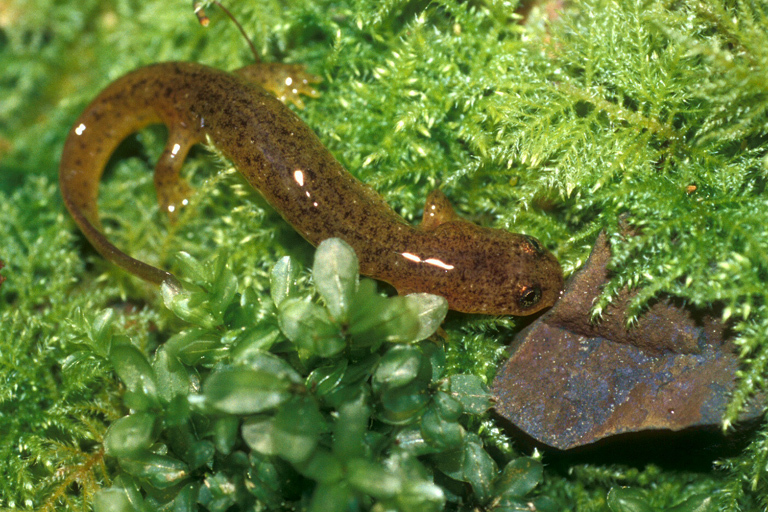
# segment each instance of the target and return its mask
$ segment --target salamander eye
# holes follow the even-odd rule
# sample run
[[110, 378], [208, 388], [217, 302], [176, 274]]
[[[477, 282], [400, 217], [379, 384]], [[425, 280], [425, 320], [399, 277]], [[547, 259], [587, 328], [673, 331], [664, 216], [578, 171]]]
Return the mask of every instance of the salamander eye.
[[531, 307], [538, 303], [541, 297], [541, 288], [537, 285], [532, 286], [527, 286], [523, 288], [518, 301], [519, 306], [523, 309], [526, 309]]
[[539, 241], [535, 238], [531, 236], [525, 235], [524, 236], [525, 238], [538, 254], [543, 254], [544, 250]]

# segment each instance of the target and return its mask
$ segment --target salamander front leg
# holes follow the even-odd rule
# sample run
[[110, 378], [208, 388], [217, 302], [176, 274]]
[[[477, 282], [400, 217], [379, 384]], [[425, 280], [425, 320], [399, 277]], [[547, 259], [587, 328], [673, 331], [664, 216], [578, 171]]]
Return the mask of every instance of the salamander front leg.
[[420, 227], [426, 231], [432, 231], [440, 225], [447, 222], [459, 220], [464, 220], [455, 211], [448, 198], [444, 195], [442, 191], [435, 189], [430, 192], [426, 200], [422, 221]]

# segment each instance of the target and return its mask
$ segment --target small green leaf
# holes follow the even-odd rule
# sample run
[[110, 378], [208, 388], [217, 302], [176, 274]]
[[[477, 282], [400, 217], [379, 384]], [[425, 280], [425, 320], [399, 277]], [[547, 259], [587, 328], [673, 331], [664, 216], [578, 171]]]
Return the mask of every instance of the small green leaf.
[[341, 482], [332, 482], [334, 483], [320, 484], [314, 489], [308, 512], [345, 512], [355, 509], [354, 505], [354, 495], [347, 485]]
[[270, 274], [270, 293], [275, 306], [279, 308], [280, 304], [287, 298], [291, 297], [295, 293], [297, 274], [298, 276], [298, 268], [289, 256], [283, 256], [274, 266]]
[[525, 501], [529, 512], [531, 507], [527, 504], [532, 503], [536, 511], [541, 512], [562, 512], [562, 504], [557, 501], [555, 497], [543, 496], [541, 495], [533, 498], [526, 498]]
[[180, 361], [189, 366], [204, 365], [211, 365], [226, 355], [226, 348], [220, 343], [220, 335], [214, 331], [204, 328], [195, 327], [183, 331], [172, 336], [164, 345], [169, 354], [175, 355]]
[[145, 396], [152, 401], [157, 400], [157, 388], [154, 371], [151, 366], [145, 355], [132, 345], [122, 344], [111, 347], [110, 359], [118, 375], [128, 390], [133, 393]]
[[94, 512], [148, 512], [152, 509], [147, 506], [138, 483], [134, 478], [126, 474], [120, 474], [113, 480], [111, 488], [99, 490], [94, 499]]
[[217, 318], [217, 322], [221, 324], [223, 315], [234, 299], [238, 288], [238, 279], [230, 269], [226, 265], [227, 259], [223, 255], [219, 255], [215, 262], [215, 267], [212, 286], [208, 300], [210, 310], [214, 313]]
[[130, 415], [120, 418], [110, 425], [105, 436], [104, 443], [106, 454], [117, 457], [123, 457], [135, 455], [149, 448], [154, 441], [153, 435], [153, 431], [155, 423], [155, 414], [140, 411]]
[[369, 380], [374, 368], [377, 364], [380, 358], [378, 354], [374, 353], [369, 355], [363, 359], [349, 364], [346, 369], [340, 383], [328, 391], [323, 398], [326, 405], [330, 407], [340, 407], [343, 403], [355, 400], [361, 394], [367, 396], [371, 395]]
[[377, 499], [386, 499], [394, 497], [401, 490], [402, 484], [399, 478], [387, 471], [383, 465], [364, 459], [351, 459], [347, 465], [347, 476], [350, 486], [358, 491], [371, 496]]
[[129, 474], [138, 478], [144, 479], [157, 489], [165, 489], [177, 484], [182, 480], [187, 477], [189, 473], [187, 465], [183, 462], [172, 457], [152, 453], [148, 453], [135, 457], [118, 458], [120, 467]]
[[[510, 496], [504, 496], [494, 500], [493, 512], [530, 512], [531, 510], [530, 502]], [[535, 510], [538, 512], [538, 508]]]
[[237, 502], [237, 498], [236, 494], [239, 487], [229, 476], [220, 472], [206, 478], [204, 484], [201, 488], [198, 497], [198, 502], [205, 507], [208, 512], [224, 512]]
[[362, 456], [365, 450], [365, 436], [367, 432], [371, 412], [366, 402], [366, 398], [361, 392], [357, 399], [343, 403], [338, 408], [338, 416], [335, 421], [333, 450], [336, 456], [343, 460], [348, 460], [352, 458]]
[[372, 386], [375, 393], [377, 393], [384, 389], [388, 389], [403, 386], [412, 382], [418, 377], [422, 366], [422, 353], [417, 347], [406, 345], [393, 347], [385, 353], [374, 373], [373, 377]]
[[190, 471], [194, 471], [212, 462], [215, 451], [214, 443], [206, 440], [199, 440], [191, 444], [184, 455], [184, 458], [188, 465]]
[[356, 360], [354, 363], [349, 365], [343, 377], [342, 382], [344, 386], [361, 384], [369, 379], [378, 365], [381, 357], [377, 353], [373, 353], [360, 360]]
[[403, 449], [414, 456], [418, 456], [435, 453], [437, 450], [425, 442], [419, 425], [413, 425], [408, 427], [399, 429], [395, 438], [397, 446]]
[[454, 422], [458, 420], [461, 415], [464, 411], [462, 404], [459, 401], [443, 391], [437, 391], [432, 399], [437, 411], [441, 417], [448, 421]]
[[274, 417], [252, 417], [244, 422], [241, 430], [243, 439], [252, 450], [266, 456], [272, 456], [277, 454], [277, 449], [274, 440]]
[[233, 363], [239, 363], [245, 361], [253, 353], [260, 353], [269, 350], [276, 342], [282, 338], [280, 331], [276, 328], [271, 326], [266, 332], [262, 326], [256, 326], [241, 331], [235, 339], [230, 354]]
[[463, 443], [465, 430], [457, 421], [448, 421], [439, 414], [435, 407], [429, 407], [421, 419], [421, 432], [424, 440], [432, 446], [442, 451], [445, 451], [459, 448]]
[[444, 297], [423, 293], [415, 293], [404, 296], [412, 310], [416, 312], [419, 324], [419, 330], [412, 341], [419, 341], [427, 338], [437, 331], [444, 319], [448, 311], [448, 302]]
[[197, 512], [197, 498], [199, 490], [199, 484], [195, 483], [190, 483], [181, 489], [173, 500], [171, 506], [167, 508], [167, 512]]
[[97, 349], [110, 346], [112, 335], [112, 323], [115, 311], [114, 309], [104, 309], [97, 314], [93, 320], [91, 326], [91, 330], [92, 346]]
[[428, 403], [430, 398], [424, 385], [420, 381], [415, 381], [408, 385], [386, 390], [381, 394], [380, 401], [381, 408], [378, 412], [378, 417], [386, 423], [394, 425], [405, 425], [417, 420], [421, 413]]
[[350, 313], [348, 332], [353, 338], [355, 346], [363, 347], [368, 346], [374, 347], [382, 342], [401, 343], [409, 343], [414, 341], [420, 331], [421, 327], [417, 312], [405, 297], [396, 297], [386, 298], [379, 295], [376, 291], [376, 283], [369, 279], [365, 279], [360, 282], [358, 290], [354, 300], [356, 306]]
[[206, 292], [198, 291], [178, 290], [170, 286], [164, 284], [161, 289], [165, 305], [170, 310], [179, 318], [196, 326], [212, 329], [221, 324], [221, 317], [212, 313], [209, 309], [209, 305], [207, 301], [210, 297]]
[[136, 501], [132, 501], [125, 488], [115, 487], [105, 489], [101, 489], [95, 494], [93, 502], [93, 508], [94, 512], [144, 512], [143, 500], [140, 499]]
[[271, 373], [278, 380], [284, 380], [296, 385], [303, 385], [304, 378], [288, 363], [283, 359], [269, 352], [252, 352], [249, 358], [242, 360], [242, 365], [259, 372], [264, 372]]
[[170, 403], [176, 396], [186, 396], [189, 392], [190, 383], [188, 371], [175, 356], [170, 354], [165, 345], [159, 348], [155, 354], [152, 366], [154, 370], [158, 387], [158, 395], [163, 402]]
[[333, 391], [341, 382], [347, 368], [348, 362], [346, 359], [339, 359], [331, 365], [323, 366], [317, 368], [310, 373], [306, 380], [306, 385], [308, 389], [312, 390], [319, 398]]
[[184, 251], [179, 251], [176, 255], [176, 262], [180, 270], [180, 273], [184, 275], [188, 279], [197, 283], [205, 282], [207, 273], [204, 264], [188, 253]]
[[214, 444], [217, 450], [223, 454], [229, 454], [236, 443], [239, 426], [239, 418], [232, 416], [223, 416], [215, 419], [212, 425]]
[[252, 414], [272, 409], [289, 400], [292, 395], [291, 390], [295, 383], [292, 379], [271, 368], [251, 368], [239, 366], [221, 368], [212, 373], [204, 384], [204, 395], [207, 403], [212, 407], [220, 411], [232, 414]]
[[317, 404], [314, 399], [308, 396], [302, 396], [295, 398], [280, 408], [273, 422], [272, 436], [276, 453], [283, 458], [294, 464], [298, 464], [309, 458], [317, 446], [320, 434], [327, 429], [325, 420], [319, 411]]
[[315, 287], [323, 298], [330, 313], [339, 322], [346, 320], [351, 302], [357, 289], [359, 276], [359, 268], [357, 256], [351, 246], [339, 238], [331, 238], [320, 243], [315, 254], [313, 273]]
[[295, 343], [299, 348], [307, 351], [311, 354], [323, 357], [332, 357], [346, 348], [346, 342], [338, 326], [330, 317], [327, 309], [306, 300], [292, 299], [284, 301], [280, 309], [278, 318], [281, 329], [289, 339]]
[[283, 478], [271, 459], [252, 451], [249, 457], [250, 467], [248, 468], [245, 485], [249, 493], [265, 504], [266, 504], [269, 510], [279, 510], [283, 502], [283, 497], [280, 491], [283, 483]]
[[461, 449], [438, 456], [436, 460], [438, 468], [444, 473], [453, 479], [469, 483], [480, 501], [484, 501], [491, 496], [492, 482], [497, 472], [496, 464], [485, 450], [479, 437], [473, 433], [467, 433], [465, 437], [466, 441]]
[[614, 487], [607, 493], [607, 502], [608, 506], [612, 512], [654, 512], [654, 508], [648, 504], [648, 498], [647, 494], [644, 490], [630, 487]]
[[207, 339], [203, 338], [191, 342], [177, 352], [179, 359], [185, 364], [189, 366], [211, 366], [226, 356], [228, 350], [216, 339]]
[[187, 395], [176, 395], [166, 406], [163, 411], [162, 421], [165, 428], [176, 427], [181, 426], [189, 420], [190, 410], [190, 403]]
[[275, 305], [269, 301], [263, 300], [263, 296], [261, 291], [257, 291], [252, 287], [247, 287], [236, 297], [238, 301], [233, 301], [232, 306], [227, 309], [223, 318], [224, 323], [232, 330], [236, 331], [240, 329], [250, 329], [261, 322], [257, 321], [272, 313]]
[[296, 468], [303, 475], [322, 484], [339, 483], [340, 485], [345, 474], [343, 465], [339, 458], [327, 450], [320, 447], [314, 451], [310, 458]]
[[110, 308], [99, 311], [95, 313], [84, 314], [80, 307], [76, 307], [74, 311], [66, 321], [76, 335], [68, 336], [71, 346], [78, 349], [71, 353], [63, 363], [63, 368], [67, 369], [74, 364], [96, 357], [107, 359], [112, 344], [116, 342], [130, 343], [130, 341], [113, 341], [113, 338], [121, 336], [114, 336], [112, 326], [115, 310]]
[[446, 362], [446, 354], [444, 349], [431, 342], [422, 342], [420, 345], [422, 348], [423, 353], [429, 357], [432, 370], [432, 381], [437, 381], [441, 379], [445, 370]]
[[684, 501], [666, 510], [666, 512], [716, 512], [720, 509], [715, 500], [712, 494], [695, 494]]
[[466, 413], [473, 414], [481, 414], [491, 408], [491, 394], [480, 377], [473, 375], [466, 375], [459, 374], [450, 376], [450, 387], [451, 395], [461, 403]]
[[409, 480], [403, 483], [403, 489], [397, 494], [396, 501], [399, 509], [403, 512], [438, 512], [444, 509], [446, 498], [445, 494], [440, 487], [431, 482], [423, 481], [411, 481]]
[[494, 494], [498, 496], [507, 496], [517, 498], [521, 498], [525, 496], [538, 485], [543, 481], [543, 465], [537, 460], [527, 457], [519, 457], [509, 462], [499, 477], [494, 483]]

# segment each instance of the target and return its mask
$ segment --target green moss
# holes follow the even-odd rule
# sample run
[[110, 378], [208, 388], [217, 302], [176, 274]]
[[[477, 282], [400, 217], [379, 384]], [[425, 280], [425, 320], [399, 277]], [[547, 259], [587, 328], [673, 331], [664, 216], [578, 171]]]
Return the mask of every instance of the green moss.
[[[309, 102], [301, 115], [351, 172], [375, 188], [409, 220], [418, 219], [428, 189], [440, 185], [462, 213], [483, 224], [534, 234], [555, 251], [568, 273], [580, 267], [600, 229], [615, 233], [621, 215], [639, 235], [629, 240], [614, 236], [614, 279], [594, 311], [597, 317], [613, 292], [626, 285], [640, 288], [634, 313], [659, 293], [670, 293], [698, 306], [721, 305], [736, 337], [745, 364], [724, 425], [729, 425], [755, 391], [765, 389], [768, 354], [766, 172], [768, 168], [768, 21], [765, 3], [742, 1], [585, 1], [548, 20], [545, 6], [535, 6], [524, 27], [516, 23], [511, 2], [404, 1], [255, 0], [230, 6], [266, 60], [301, 62], [324, 78], [321, 98]], [[132, 68], [162, 60], [187, 59], [229, 69], [251, 62], [246, 44], [217, 9], [210, 7], [211, 27], [200, 29], [188, 3], [12, 0], [0, 7], [0, 254], [7, 279], [0, 287], [0, 474], [0, 508], [77, 509], [117, 475], [113, 458], [103, 456], [104, 431], [140, 399], [114, 377], [109, 348], [127, 342], [146, 358], [161, 344], [205, 346], [206, 337], [188, 338], [189, 325], [166, 309], [157, 290], [109, 266], [89, 248], [65, 213], [55, 186], [58, 157], [69, 125], [103, 86]], [[268, 300], [271, 268], [287, 253], [303, 268], [311, 266], [311, 248], [232, 171], [201, 150], [184, 167], [199, 192], [173, 227], [156, 212], [150, 170], [162, 147], [163, 131], [146, 130], [124, 147], [102, 186], [100, 204], [110, 237], [138, 258], [187, 274], [190, 260], [226, 262], [257, 326], [277, 328], [255, 304]], [[708, 493], [721, 510], [747, 510], [768, 506], [767, 441], [763, 430], [742, 455], [720, 462], [725, 471], [683, 473], [651, 467], [639, 472], [615, 466], [589, 466], [563, 473], [544, 469], [544, 485], [534, 491], [542, 510], [549, 501], [581, 510], [602, 510], [641, 500], [661, 509]], [[513, 337], [517, 321], [451, 314], [445, 324], [447, 373], [473, 372], [489, 380], [503, 345]], [[481, 439], [499, 461], [516, 459], [503, 434], [485, 420], [463, 424], [473, 436], [465, 454], [485, 474]], [[277, 507], [276, 492], [293, 473], [291, 467], [253, 459], [265, 482], [258, 499]], [[205, 502], [211, 511], [240, 500], [226, 493], [238, 460], [215, 474], [197, 469], [212, 484]], [[456, 482], [444, 476], [437, 478], [454, 508], [463, 504]], [[136, 489], [135, 472], [117, 480], [118, 502]], [[610, 494], [607, 490], [624, 484], [648, 491]], [[467, 480], [478, 497], [487, 491], [485, 481]], [[230, 426], [216, 424], [221, 452]], [[189, 461], [204, 460], [209, 447], [203, 442]], [[441, 466], [437, 459], [424, 462], [428, 474]], [[207, 365], [191, 351], [187, 365]], [[344, 495], [326, 488], [328, 503]], [[442, 473], [461, 477], [443, 460]], [[192, 486], [177, 494], [192, 500]], [[368, 488], [367, 497], [388, 491]]]

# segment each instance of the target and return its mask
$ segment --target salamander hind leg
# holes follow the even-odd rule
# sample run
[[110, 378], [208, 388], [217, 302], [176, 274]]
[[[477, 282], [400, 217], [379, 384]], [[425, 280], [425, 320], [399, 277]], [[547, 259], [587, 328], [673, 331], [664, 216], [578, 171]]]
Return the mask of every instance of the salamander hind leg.
[[160, 210], [166, 212], [172, 222], [176, 220], [179, 210], [187, 204], [192, 193], [192, 189], [180, 175], [181, 167], [189, 150], [198, 140], [189, 134], [179, 131], [171, 130], [165, 148], [155, 167], [154, 180]]
[[258, 85], [275, 95], [283, 104], [289, 102], [301, 109], [305, 108], [301, 95], [316, 98], [320, 95], [313, 85], [322, 81], [320, 77], [307, 72], [304, 65], [276, 63], [256, 63], [239, 69], [233, 72], [249, 81]]

